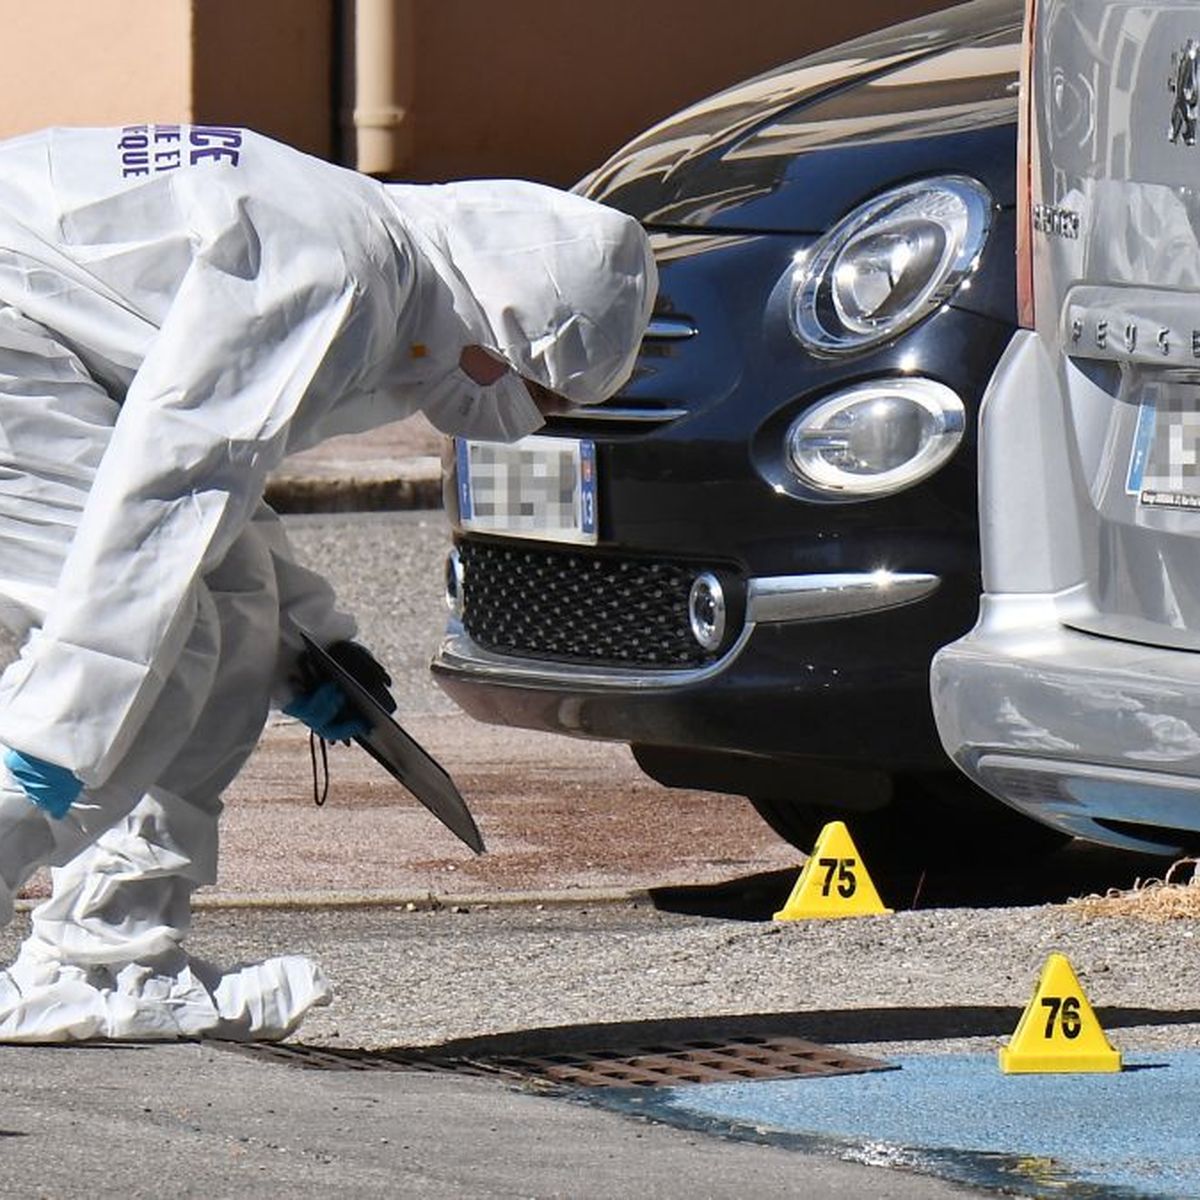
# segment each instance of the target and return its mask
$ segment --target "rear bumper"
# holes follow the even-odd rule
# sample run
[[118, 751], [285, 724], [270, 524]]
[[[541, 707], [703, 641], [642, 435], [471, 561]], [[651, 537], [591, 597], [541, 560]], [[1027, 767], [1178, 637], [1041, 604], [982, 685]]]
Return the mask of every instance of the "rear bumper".
[[1068, 834], [1128, 849], [1174, 852], [1200, 838], [1200, 654], [1115, 640], [1069, 628], [1073, 612], [1087, 613], [1087, 596], [1077, 589], [1046, 595], [1017, 594], [985, 596], [976, 630], [934, 656], [931, 689], [941, 737], [948, 755], [980, 786], [1024, 813]]
[[983, 402], [980, 419], [981, 543], [984, 592], [973, 632], [936, 653], [932, 668], [932, 699], [940, 736], [949, 756], [979, 785], [1017, 809], [1068, 834], [1135, 850], [1174, 851], [1200, 834], [1200, 653], [1162, 646], [1163, 625], [1151, 630], [1159, 645], [1126, 622], [1121, 629], [1141, 642], [1107, 635], [1092, 595], [1098, 534], [1090, 492], [1079, 480], [1078, 449], [1067, 426], [1070, 407], [1055, 365], [1054, 350], [1031, 332], [1018, 331], [999, 362]]

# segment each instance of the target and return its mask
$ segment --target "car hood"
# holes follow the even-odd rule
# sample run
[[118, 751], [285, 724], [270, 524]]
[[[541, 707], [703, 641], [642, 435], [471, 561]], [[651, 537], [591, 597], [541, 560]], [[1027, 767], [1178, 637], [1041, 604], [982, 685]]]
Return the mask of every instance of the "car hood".
[[686, 109], [636, 138], [578, 186], [587, 195], [632, 214], [649, 226], [751, 232], [819, 233], [857, 202], [895, 181], [938, 172], [967, 172], [981, 178], [1001, 204], [1013, 203], [1018, 79], [1022, 18], [1021, 5], [1013, 0], [978, 0], [832, 48], [759, 76]]

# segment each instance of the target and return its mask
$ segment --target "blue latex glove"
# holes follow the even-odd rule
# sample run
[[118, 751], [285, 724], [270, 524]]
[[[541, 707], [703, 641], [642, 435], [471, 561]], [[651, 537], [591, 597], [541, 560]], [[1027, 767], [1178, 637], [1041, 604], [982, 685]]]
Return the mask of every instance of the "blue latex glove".
[[82, 783], [67, 769], [10, 748], [5, 752], [4, 761], [7, 769], [21, 786], [32, 803], [43, 809], [56, 819], [63, 819], [82, 790]]
[[327, 741], [344, 741], [369, 732], [369, 726], [365, 719], [350, 710], [348, 699], [338, 684], [332, 681], [326, 681], [312, 691], [296, 698], [283, 709], [284, 713], [298, 719]]

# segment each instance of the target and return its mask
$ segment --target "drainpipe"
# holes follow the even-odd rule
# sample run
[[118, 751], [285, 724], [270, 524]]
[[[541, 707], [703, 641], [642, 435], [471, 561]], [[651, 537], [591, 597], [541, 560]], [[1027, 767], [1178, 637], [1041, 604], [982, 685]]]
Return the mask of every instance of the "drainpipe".
[[354, 0], [354, 40], [355, 100], [353, 118], [355, 133], [355, 165], [359, 171], [378, 177], [395, 178], [410, 161], [413, 149], [412, 108], [414, 85], [414, 0]]

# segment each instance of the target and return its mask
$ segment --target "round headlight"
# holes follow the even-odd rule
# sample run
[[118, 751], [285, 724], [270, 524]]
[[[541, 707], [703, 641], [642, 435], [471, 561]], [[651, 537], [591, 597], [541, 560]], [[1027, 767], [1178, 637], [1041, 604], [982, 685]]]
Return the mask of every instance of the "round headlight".
[[801, 263], [793, 283], [792, 322], [794, 333], [809, 349], [829, 354], [856, 351], [892, 338], [943, 304], [976, 265], [990, 228], [992, 205], [989, 193], [978, 183], [965, 177], [950, 176], [922, 181], [891, 190], [854, 210], [813, 246]]
[[862, 384], [819, 403], [791, 424], [786, 436], [787, 459], [792, 470], [808, 487], [846, 499], [878, 496], [900, 490], [930, 476], [956, 451], [965, 427], [965, 409], [959, 397], [949, 387], [928, 379], [905, 378]]

